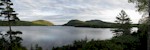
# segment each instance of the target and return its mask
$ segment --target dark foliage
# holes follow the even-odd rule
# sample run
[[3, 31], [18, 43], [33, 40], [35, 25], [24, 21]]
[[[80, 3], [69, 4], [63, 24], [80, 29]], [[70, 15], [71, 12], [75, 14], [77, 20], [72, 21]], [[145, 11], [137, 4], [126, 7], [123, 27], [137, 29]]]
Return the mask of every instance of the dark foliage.
[[[91, 41], [84, 40], [74, 41], [74, 43], [72, 44], [60, 47], [53, 47], [53, 49], [51, 50], [146, 50], [146, 47], [145, 42], [148, 40], [144, 39], [146, 37], [142, 37], [140, 34], [142, 33], [138, 33], [134, 32], [133, 34], [129, 35], [124, 35], [116, 37], [114, 37], [110, 40], [89, 40]], [[145, 36], [144, 34], [143, 36]]]

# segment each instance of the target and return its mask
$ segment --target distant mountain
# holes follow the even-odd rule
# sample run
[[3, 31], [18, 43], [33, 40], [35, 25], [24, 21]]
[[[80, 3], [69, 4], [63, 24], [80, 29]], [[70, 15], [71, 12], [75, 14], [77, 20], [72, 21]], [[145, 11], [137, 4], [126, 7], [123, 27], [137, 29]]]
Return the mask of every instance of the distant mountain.
[[[50, 26], [55, 25], [50, 22], [43, 20], [37, 20], [32, 22], [26, 21], [21, 21], [11, 22], [11, 25], [14, 26]], [[0, 21], [0, 26], [8, 26], [8, 24], [9, 26], [8, 21]]]
[[109, 28], [116, 27], [116, 23], [106, 22], [99, 20], [93, 20], [87, 21], [83, 22], [85, 21], [75, 20], [71, 20], [67, 23], [63, 25], [65, 26], [69, 26], [82, 27], [87, 27], [100, 28]]
[[43, 25], [51, 26], [54, 25], [53, 23], [45, 20], [35, 20], [37, 21], [32, 21], [32, 23]]
[[78, 26], [85, 25], [85, 22], [78, 20], [71, 20], [67, 23], [63, 25], [66, 26]]

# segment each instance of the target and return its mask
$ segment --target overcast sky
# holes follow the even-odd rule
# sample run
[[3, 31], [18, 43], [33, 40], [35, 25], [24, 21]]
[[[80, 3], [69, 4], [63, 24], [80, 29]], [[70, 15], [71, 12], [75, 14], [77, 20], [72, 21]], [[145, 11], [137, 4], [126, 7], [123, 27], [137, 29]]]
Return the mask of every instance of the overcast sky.
[[57, 25], [67, 23], [69, 20], [74, 19], [78, 19], [83, 21], [87, 20], [91, 20], [96, 19], [110, 22], [114, 22], [116, 20], [115, 17], [119, 14], [121, 10], [125, 10], [127, 14], [128, 14], [131, 19], [133, 23], [138, 23], [138, 21], [141, 17], [141, 13], [140, 15], [139, 12], [135, 11], [136, 9], [134, 4], [130, 3], [129, 4], [127, 0], [12, 0], [12, 1], [14, 4], [13, 8], [14, 7], [17, 13], [19, 13], [18, 17], [22, 20], [28, 21], [39, 20], [39, 19], [46, 20], [50, 21]]

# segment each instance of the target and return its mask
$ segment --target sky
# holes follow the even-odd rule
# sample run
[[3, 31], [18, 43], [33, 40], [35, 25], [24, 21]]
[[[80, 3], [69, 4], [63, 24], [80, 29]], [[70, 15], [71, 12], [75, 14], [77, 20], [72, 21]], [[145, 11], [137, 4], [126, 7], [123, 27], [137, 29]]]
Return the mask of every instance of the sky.
[[114, 22], [116, 20], [116, 16], [120, 13], [121, 10], [123, 10], [128, 14], [131, 19], [133, 23], [138, 23], [139, 19], [141, 18], [142, 14], [140, 14], [140, 13], [136, 11], [135, 4], [131, 3], [128, 3], [128, 0], [12, 0], [13, 4], [14, 3], [13, 7], [18, 14], [18, 17], [22, 20], [27, 21], [42, 20], [40, 19], [50, 21], [56, 25], [59, 25], [67, 23], [69, 20], [76, 19], [83, 21], [90, 20], [100, 20], [110, 22]]

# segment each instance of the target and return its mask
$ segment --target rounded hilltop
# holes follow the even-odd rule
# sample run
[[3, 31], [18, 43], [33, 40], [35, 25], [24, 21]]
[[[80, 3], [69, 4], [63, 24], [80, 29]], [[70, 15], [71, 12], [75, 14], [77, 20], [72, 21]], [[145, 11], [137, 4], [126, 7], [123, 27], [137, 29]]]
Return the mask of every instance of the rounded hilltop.
[[32, 21], [32, 23], [43, 25], [50, 26], [55, 25], [53, 23], [45, 20], [34, 20], [36, 21]]

